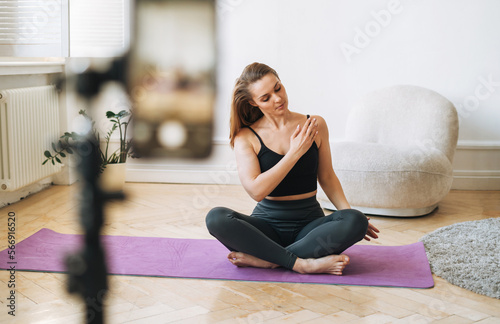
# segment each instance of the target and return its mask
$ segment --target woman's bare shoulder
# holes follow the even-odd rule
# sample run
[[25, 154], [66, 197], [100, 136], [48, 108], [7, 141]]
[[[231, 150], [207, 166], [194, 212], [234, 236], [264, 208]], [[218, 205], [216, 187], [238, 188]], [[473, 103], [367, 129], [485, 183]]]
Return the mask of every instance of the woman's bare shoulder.
[[318, 135], [316, 138], [316, 142], [319, 148], [320, 146], [321, 148], [322, 143], [328, 143], [329, 141], [329, 135], [330, 137], [328, 126], [326, 121], [322, 116], [318, 115], [311, 115], [310, 117], [316, 120], [317, 125]]
[[248, 127], [244, 127], [239, 130], [234, 139], [235, 146], [234, 144], [235, 149], [242, 149], [252, 147], [254, 149], [256, 136], [253, 133]]
[[324, 118], [322, 116], [318, 115], [307, 114], [297, 113], [293, 113], [295, 118], [299, 120], [306, 120], [308, 115], [311, 119], [316, 118], [319, 122], [326, 123]]
[[316, 118], [316, 120], [324, 122], [326, 120], [320, 115], [310, 115], [311, 118]]
[[249, 127], [242, 127], [237, 133], [235, 137], [235, 140], [241, 140], [248, 139], [250, 135], [251, 133], [252, 135], [251, 129], [250, 131]]
[[317, 122], [319, 127], [327, 127], [327, 122], [322, 116], [318, 115], [311, 115], [309, 116], [313, 119], [316, 119]]

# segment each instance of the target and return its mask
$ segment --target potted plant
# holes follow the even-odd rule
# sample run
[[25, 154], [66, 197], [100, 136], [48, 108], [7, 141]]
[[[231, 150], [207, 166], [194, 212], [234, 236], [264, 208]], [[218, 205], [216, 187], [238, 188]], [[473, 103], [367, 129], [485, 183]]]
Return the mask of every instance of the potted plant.
[[[101, 163], [99, 167], [101, 183], [104, 187], [113, 186], [109, 188], [104, 188], [105, 190], [114, 191], [121, 190], [117, 186], [125, 182], [125, 163], [128, 157], [134, 157], [132, 150], [131, 139], [127, 139], [127, 130], [132, 117], [130, 112], [123, 110], [117, 113], [110, 111], [106, 111], [106, 116], [111, 123], [111, 127], [104, 137], [104, 141], [101, 143], [99, 132], [95, 127], [95, 122], [87, 114], [85, 110], [80, 110], [78, 114], [82, 116], [92, 125], [92, 132], [100, 144], [99, 148], [99, 152]], [[67, 157], [68, 154], [74, 154], [74, 150], [75, 144], [82, 141], [86, 136], [73, 132], [65, 132], [58, 141], [52, 144], [52, 152], [49, 149], [44, 152], [45, 159], [42, 164], [51, 163], [55, 166], [55, 163], [62, 163], [62, 159]], [[117, 129], [119, 132], [119, 148], [115, 150], [110, 149], [111, 137]]]

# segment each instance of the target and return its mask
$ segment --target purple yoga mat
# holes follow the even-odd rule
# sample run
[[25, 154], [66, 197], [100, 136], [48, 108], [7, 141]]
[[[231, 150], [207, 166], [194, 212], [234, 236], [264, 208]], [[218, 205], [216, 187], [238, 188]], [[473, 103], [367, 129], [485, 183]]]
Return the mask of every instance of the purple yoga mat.
[[[343, 252], [350, 256], [351, 262], [344, 271], [344, 275], [340, 276], [323, 274], [305, 275], [281, 268], [274, 269], [240, 268], [233, 266], [226, 258], [228, 250], [216, 240], [202, 239], [183, 239], [121, 236], [102, 236], [102, 242], [105, 248], [109, 274], [168, 277], [236, 280], [303, 283], [332, 284], [426, 288], [433, 287], [434, 283], [425, 251], [421, 242], [403, 246], [384, 246], [356, 245]], [[15, 248], [15, 270], [51, 272], [66, 272], [62, 259], [69, 252], [75, 251], [81, 246], [82, 235], [61, 234], [48, 229], [42, 229], [30, 237], [18, 243]], [[0, 269], [9, 269], [13, 260], [9, 260], [8, 250], [2, 250], [0, 254]]]

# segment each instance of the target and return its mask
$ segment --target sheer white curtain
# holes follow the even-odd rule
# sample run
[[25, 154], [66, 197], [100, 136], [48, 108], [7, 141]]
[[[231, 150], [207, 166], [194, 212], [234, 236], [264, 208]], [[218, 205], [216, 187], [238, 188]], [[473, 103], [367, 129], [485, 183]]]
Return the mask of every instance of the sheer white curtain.
[[68, 27], [67, 20], [68, 0], [0, 0], [0, 56], [35, 57], [44, 57], [67, 56], [67, 35]]
[[70, 30], [70, 40], [69, 53], [71, 57], [110, 57], [119, 56], [128, 49], [130, 36], [130, 0], [70, 0], [69, 14]]
[[130, 34], [130, 0], [0, 0], [0, 56], [9, 57], [110, 57], [122, 55], [128, 49]]

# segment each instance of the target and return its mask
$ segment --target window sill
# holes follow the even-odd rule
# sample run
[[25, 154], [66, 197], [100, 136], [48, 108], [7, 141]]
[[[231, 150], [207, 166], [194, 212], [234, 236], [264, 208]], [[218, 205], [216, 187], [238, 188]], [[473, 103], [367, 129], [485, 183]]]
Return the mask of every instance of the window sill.
[[65, 60], [55, 61], [45, 62], [39, 61], [0, 61], [0, 75], [14, 75], [37, 74], [43, 74], [60, 73], [64, 72]]

